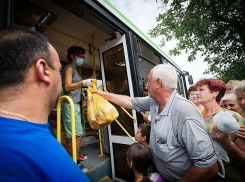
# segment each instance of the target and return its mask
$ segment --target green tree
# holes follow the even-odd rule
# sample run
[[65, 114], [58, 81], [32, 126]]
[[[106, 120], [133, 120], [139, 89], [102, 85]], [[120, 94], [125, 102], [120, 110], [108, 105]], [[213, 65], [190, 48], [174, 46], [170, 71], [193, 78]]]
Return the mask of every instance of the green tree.
[[166, 42], [173, 39], [177, 39], [177, 44], [175, 48], [169, 52], [172, 55], [180, 55], [182, 50], [189, 54], [188, 61], [194, 61], [196, 58], [197, 52], [200, 51], [204, 57], [204, 61], [208, 63], [208, 69], [203, 73], [211, 73], [217, 76], [230, 77], [240, 80], [245, 79], [245, 4], [245, 0], [192, 0], [188, 1], [184, 0], [173, 0], [171, 3], [166, 0], [161, 0], [164, 6], [170, 3], [170, 8], [157, 17], [157, 26], [148, 33], [153, 37], [162, 36], [161, 46], [165, 46]]

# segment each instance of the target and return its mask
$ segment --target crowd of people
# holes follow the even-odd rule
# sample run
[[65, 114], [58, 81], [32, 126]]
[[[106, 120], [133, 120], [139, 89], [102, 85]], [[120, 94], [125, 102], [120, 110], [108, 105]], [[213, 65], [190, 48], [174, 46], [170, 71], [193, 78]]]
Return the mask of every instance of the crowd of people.
[[[0, 30], [0, 149], [1, 153], [0, 176], [0, 181], [90, 181], [85, 174], [87, 170], [80, 162], [88, 158], [80, 152], [80, 145], [83, 133], [80, 115], [80, 88], [85, 85], [91, 87], [91, 79], [82, 80], [76, 69], [83, 64], [85, 51], [83, 48], [75, 46], [69, 48], [67, 57], [70, 62], [62, 71], [62, 79], [60, 73], [62, 69], [57, 52], [44, 36], [27, 28], [19, 27], [10, 27]], [[115, 94], [97, 90], [93, 92], [118, 105], [126, 108], [136, 110], [142, 114], [147, 123], [139, 125], [138, 130], [135, 134], [135, 138], [138, 142], [129, 147], [126, 155], [128, 166], [134, 171], [135, 181], [171, 182], [175, 181], [184, 182], [198, 182], [207, 181], [211, 182], [222, 181], [241, 181], [245, 180], [244, 166], [245, 162], [245, 81], [229, 81], [226, 86], [223, 81], [215, 79], [203, 79], [191, 86], [188, 93], [190, 99], [185, 99], [176, 92], [177, 86], [177, 74], [175, 68], [167, 64], [162, 64], [154, 67], [149, 73], [147, 86], [149, 96], [132, 98], [128, 96]], [[48, 116], [60, 95], [62, 84], [64, 93], [71, 97], [75, 105], [77, 156], [78, 161], [75, 163], [64, 148], [49, 132], [47, 121]], [[228, 134], [221, 130], [214, 118], [221, 113], [228, 113], [234, 117], [240, 128], [235, 132]], [[213, 146], [213, 142], [218, 143], [229, 157], [229, 161], [223, 161], [225, 172], [224, 178], [219, 175], [219, 168], [220, 164], [217, 160], [216, 152]], [[69, 143], [71, 138], [70, 109], [65, 101], [62, 105], [62, 114], [66, 133]], [[146, 111], [150, 111], [151, 119], [147, 118]], [[229, 123], [224, 126], [229, 128]]]

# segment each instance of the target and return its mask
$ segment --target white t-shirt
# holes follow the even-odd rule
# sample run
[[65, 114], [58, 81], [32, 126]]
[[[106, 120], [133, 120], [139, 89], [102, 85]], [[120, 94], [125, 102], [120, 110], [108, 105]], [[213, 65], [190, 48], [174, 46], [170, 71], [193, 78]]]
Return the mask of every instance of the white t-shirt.
[[150, 181], [151, 180], [153, 182], [164, 182], [164, 180], [160, 175], [159, 173], [151, 173]]

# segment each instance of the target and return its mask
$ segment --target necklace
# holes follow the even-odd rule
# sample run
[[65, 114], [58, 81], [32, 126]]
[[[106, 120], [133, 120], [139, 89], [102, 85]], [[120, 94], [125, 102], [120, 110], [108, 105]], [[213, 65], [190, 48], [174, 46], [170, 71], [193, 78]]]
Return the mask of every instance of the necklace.
[[21, 115], [10, 112], [4, 111], [5, 110], [0, 110], [0, 114], [1, 113], [5, 114], [19, 117], [26, 120], [26, 121], [30, 122], [30, 120], [25, 117]]

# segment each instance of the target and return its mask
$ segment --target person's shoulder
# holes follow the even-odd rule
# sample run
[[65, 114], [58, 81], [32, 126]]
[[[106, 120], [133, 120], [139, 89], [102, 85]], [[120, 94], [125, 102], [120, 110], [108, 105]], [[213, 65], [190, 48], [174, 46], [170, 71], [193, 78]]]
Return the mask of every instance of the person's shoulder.
[[176, 93], [173, 103], [174, 108], [179, 111], [187, 112], [188, 111], [197, 110], [196, 106], [189, 100], [188, 100], [177, 93]]
[[198, 121], [196, 122], [190, 122], [191, 124], [198, 123], [204, 123], [203, 118], [199, 110], [195, 105], [195, 104], [188, 100], [178, 94], [176, 94], [173, 104], [171, 108], [171, 113], [173, 120], [177, 122], [178, 123], [177, 125], [181, 127], [186, 121]]

